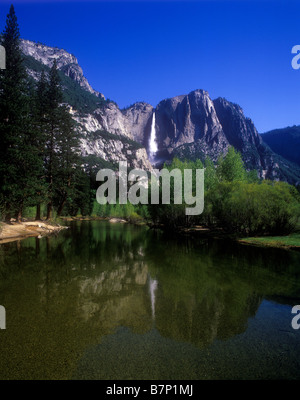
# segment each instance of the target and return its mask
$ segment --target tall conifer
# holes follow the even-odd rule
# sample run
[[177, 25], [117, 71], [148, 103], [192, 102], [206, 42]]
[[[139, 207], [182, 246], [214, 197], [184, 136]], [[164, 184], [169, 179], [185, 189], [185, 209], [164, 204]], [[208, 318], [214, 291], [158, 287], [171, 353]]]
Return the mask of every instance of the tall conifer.
[[29, 102], [26, 93], [27, 88], [26, 83], [26, 73], [24, 68], [22, 54], [19, 45], [19, 40], [20, 34], [16, 14], [12, 5], [8, 14], [4, 31], [1, 38], [1, 45], [6, 49], [6, 69], [1, 71], [0, 76], [0, 186], [2, 213], [5, 214], [7, 219], [14, 215], [19, 221], [24, 207], [33, 201], [34, 187], [36, 183], [36, 169], [37, 163], [34, 134], [31, 129], [30, 122]]

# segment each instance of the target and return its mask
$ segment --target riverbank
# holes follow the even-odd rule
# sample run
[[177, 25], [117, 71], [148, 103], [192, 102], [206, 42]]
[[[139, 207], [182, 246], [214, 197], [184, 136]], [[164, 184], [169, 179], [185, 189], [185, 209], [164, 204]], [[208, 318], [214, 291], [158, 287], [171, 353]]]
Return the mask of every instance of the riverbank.
[[148, 223], [141, 218], [142, 219], [138, 219], [128, 218], [128, 219], [116, 217], [102, 217], [92, 216], [80, 217], [76, 216], [78, 217], [60, 217], [60, 220], [63, 221], [69, 222], [74, 221], [106, 221], [112, 223], [128, 223], [134, 225], [145, 225]]
[[[296, 233], [284, 236], [270, 236], [254, 237], [240, 238], [233, 234], [229, 234], [220, 228], [212, 229], [199, 225], [186, 228], [177, 228], [176, 231], [171, 233], [176, 234], [182, 234], [199, 236], [205, 238], [224, 239], [236, 241], [242, 244], [263, 247], [273, 247], [291, 250], [300, 250], [300, 233]], [[162, 225], [155, 225], [142, 220], [137, 221], [127, 220], [121, 218], [107, 217], [60, 217], [64, 221], [77, 221], [100, 220], [108, 221], [112, 223], [127, 223], [135, 225], [146, 225], [151, 229], [157, 229], [164, 230]]]
[[[200, 226], [192, 226], [194, 227], [178, 229], [177, 233], [183, 234], [200, 236], [205, 238], [226, 239], [236, 241], [242, 244], [254, 246], [282, 248], [290, 250], [300, 250], [300, 233], [296, 233], [285, 236], [270, 236], [256, 237], [238, 238], [234, 235], [227, 234], [221, 229], [214, 229], [214, 230]], [[30, 237], [40, 237], [47, 236], [58, 232], [63, 229], [67, 229], [68, 228], [56, 222], [30, 221], [25, 221], [20, 223], [14, 222], [8, 224], [6, 223], [0, 223], [0, 244], [23, 239]], [[134, 221], [126, 220], [122, 218], [106, 217], [94, 217], [62, 217], [57, 221], [61, 223], [73, 221], [107, 221], [111, 223], [127, 223], [135, 225], [147, 225], [147, 224], [144, 220]], [[163, 226], [154, 226], [148, 225], [152, 229], [163, 229]]]
[[0, 244], [23, 239], [29, 237], [41, 237], [53, 234], [58, 232], [63, 229], [67, 229], [67, 227], [56, 224], [50, 222], [36, 221], [28, 221], [17, 223], [18, 222], [6, 223], [0, 223]]
[[242, 244], [254, 246], [264, 247], [283, 248], [283, 249], [300, 251], [300, 233], [293, 233], [288, 235], [280, 236], [272, 236], [250, 237], [240, 238], [233, 234], [229, 234], [223, 231], [221, 228], [217, 229], [212, 229], [206, 228], [202, 226], [192, 226], [194, 227], [178, 229], [178, 232], [182, 234], [192, 235], [204, 238], [223, 239], [235, 241]]
[[285, 236], [275, 236], [255, 237], [243, 238], [238, 240], [240, 243], [245, 244], [258, 246], [282, 248], [292, 250], [296, 250], [300, 251], [300, 233], [295, 233]]

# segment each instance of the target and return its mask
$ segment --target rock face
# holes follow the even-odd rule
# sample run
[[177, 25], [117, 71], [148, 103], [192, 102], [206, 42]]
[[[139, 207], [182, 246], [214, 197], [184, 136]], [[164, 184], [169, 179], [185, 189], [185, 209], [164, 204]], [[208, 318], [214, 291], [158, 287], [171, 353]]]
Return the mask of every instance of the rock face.
[[218, 119], [214, 105], [207, 92], [203, 90], [196, 90], [188, 95], [175, 97], [170, 99], [164, 100], [158, 104], [155, 112], [156, 116], [156, 125], [157, 139], [159, 151], [162, 158], [168, 154], [172, 154], [175, 150], [181, 146], [190, 145], [191, 156], [195, 151], [195, 145], [202, 148], [203, 153], [214, 157], [228, 150], [228, 144], [221, 125]]
[[[300, 183], [300, 168], [274, 153], [263, 141], [251, 120], [245, 117], [241, 107], [222, 98], [212, 100], [207, 92], [203, 90], [196, 90], [186, 95], [177, 96], [160, 102], [155, 109], [149, 104], [140, 101], [125, 109], [121, 110], [114, 102], [104, 101], [104, 96], [92, 88], [84, 76], [76, 58], [64, 50], [43, 45], [22, 39], [21, 46], [25, 56], [33, 58], [38, 65], [28, 62], [27, 70], [32, 78], [38, 79], [40, 72], [40, 65], [51, 67], [55, 58], [60, 71], [80, 87], [81, 93], [76, 88], [76, 96], [77, 102], [69, 108], [83, 135], [81, 150], [83, 155], [94, 155], [114, 164], [119, 160], [127, 160], [131, 166], [146, 169], [152, 169], [149, 160], [149, 141], [154, 111], [155, 113], [155, 133], [158, 150], [155, 156], [151, 155], [154, 162], [160, 164], [175, 157], [193, 159], [199, 158], [203, 160], [208, 156], [214, 161], [227, 152], [229, 146], [233, 146], [241, 153], [247, 169], [256, 169], [260, 177], [264, 178], [285, 180], [291, 183]], [[87, 102], [86, 95], [87, 91], [92, 97]], [[75, 90], [72, 83], [67, 90]]]
[[149, 171], [153, 170], [151, 165], [145, 148], [142, 147], [138, 148], [130, 143], [123, 140], [117, 137], [114, 140], [110, 137], [103, 137], [100, 133], [98, 139], [91, 139], [88, 134], [81, 142], [82, 155], [85, 156], [91, 155], [95, 155], [115, 166], [117, 166], [119, 161], [126, 161], [131, 168], [144, 169]]
[[96, 91], [92, 88], [83, 74], [82, 68], [79, 66], [77, 58], [73, 55], [62, 49], [50, 47], [40, 43], [36, 43], [31, 41], [22, 39], [21, 42], [21, 49], [24, 55], [31, 56], [42, 64], [47, 66], [51, 68], [53, 64], [54, 60], [56, 60], [58, 69], [62, 71], [65, 75], [69, 77], [76, 82], [84, 89], [89, 92], [96, 95], [97, 97], [104, 98], [104, 95]]
[[157, 157], [161, 160], [165, 160], [174, 156], [191, 159], [199, 158], [203, 160], [208, 156], [215, 161], [223, 154], [228, 151], [229, 146], [233, 146], [241, 153], [247, 169], [256, 169], [260, 177], [264, 178], [285, 180], [296, 184], [300, 183], [300, 169], [275, 153], [264, 143], [251, 120], [245, 117], [241, 107], [222, 98], [211, 100], [208, 93], [203, 90], [195, 90], [187, 95], [174, 97], [160, 102], [155, 110], [156, 118], [156, 132], [159, 151]]
[[245, 164], [248, 169], [256, 169], [262, 178], [275, 179], [281, 179], [285, 180], [284, 172], [280, 170], [279, 164], [283, 162], [264, 144], [262, 138], [258, 133], [251, 119], [245, 117], [243, 111], [239, 105], [231, 103], [223, 98], [219, 98], [214, 101], [214, 105], [217, 113], [218, 118], [222, 126], [224, 133], [229, 145], [234, 147], [242, 154]]
[[[94, 155], [115, 166], [121, 161], [127, 161], [130, 168], [138, 168], [151, 171], [152, 167], [148, 157], [146, 149], [141, 145], [133, 140], [129, 129], [125, 125], [125, 120], [120, 111], [113, 103], [109, 103], [108, 107], [97, 110], [92, 114], [82, 116], [75, 110], [70, 110], [74, 120], [75, 120], [82, 135], [81, 144], [81, 152], [83, 156]], [[105, 113], [106, 109], [112, 111], [112, 113], [109, 112]]]
[[93, 115], [97, 120], [102, 129], [118, 135], [122, 135], [134, 140], [143, 145], [147, 146], [146, 134], [147, 130], [150, 130], [149, 122], [153, 112], [153, 108], [151, 105], [144, 103], [137, 103], [125, 110], [120, 110], [115, 103], [110, 103], [94, 111]]
[[147, 148], [148, 148], [149, 137], [150, 133], [152, 117], [153, 116], [154, 108], [149, 104], [143, 102], [139, 102], [122, 111], [122, 113], [126, 122], [127, 127], [130, 131], [134, 140], [140, 143]]
[[201, 90], [197, 90], [186, 96], [180, 96], [165, 100], [159, 103], [156, 110], [156, 117], [159, 140], [159, 147], [164, 147], [170, 150], [184, 144], [193, 143], [199, 140], [203, 140], [213, 146], [218, 140], [222, 146], [226, 144], [223, 137], [222, 127], [217, 117], [213, 103], [207, 92]]
[[[70, 112], [77, 124], [79, 130], [83, 135], [81, 142], [81, 151], [83, 156], [93, 155], [102, 159], [112, 165], [117, 166], [118, 161], [127, 161], [130, 167], [151, 170], [152, 168], [148, 158], [146, 149], [140, 144], [136, 143], [135, 136], [143, 142], [144, 129], [147, 121], [148, 115], [152, 114], [153, 107], [143, 103], [138, 103], [122, 112], [114, 102], [103, 102], [99, 108], [95, 100], [96, 107], [90, 112], [85, 112], [74, 107], [70, 106]], [[21, 40], [21, 48], [24, 55], [28, 57], [27, 62], [27, 70], [29, 74], [34, 80], [38, 80], [41, 72], [40, 65], [50, 68], [52, 67], [54, 60], [56, 60], [58, 69], [65, 75], [75, 82], [85, 91], [102, 99], [105, 99], [103, 95], [92, 88], [83, 74], [83, 72], [75, 56], [62, 49], [49, 47], [40, 43], [36, 43], [26, 40]], [[37, 65], [30, 62], [30, 57], [38, 62]], [[82, 102], [84, 106], [85, 99], [83, 98]]]

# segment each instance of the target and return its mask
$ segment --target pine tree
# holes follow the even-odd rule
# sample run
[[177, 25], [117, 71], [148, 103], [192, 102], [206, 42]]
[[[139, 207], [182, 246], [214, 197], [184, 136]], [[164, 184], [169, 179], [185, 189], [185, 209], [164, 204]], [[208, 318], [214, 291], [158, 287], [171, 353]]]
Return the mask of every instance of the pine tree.
[[58, 139], [57, 157], [58, 157], [57, 169], [54, 173], [55, 192], [57, 208], [57, 216], [60, 216], [68, 198], [75, 198], [76, 194], [76, 181], [79, 176], [80, 167], [79, 144], [79, 138], [74, 127], [74, 122], [69, 112], [67, 107], [63, 106], [60, 109], [60, 129]]
[[62, 100], [62, 90], [60, 86], [60, 82], [57, 67], [56, 61], [55, 59], [53, 65], [50, 71], [49, 84], [47, 92], [47, 103], [46, 110], [48, 122], [48, 127], [46, 147], [45, 167], [46, 177], [48, 188], [47, 220], [52, 217], [53, 205], [55, 190], [54, 174], [57, 169], [58, 160], [57, 155], [58, 144], [60, 129], [60, 120], [61, 116], [60, 107]]
[[40, 163], [39, 166], [39, 186], [36, 195], [36, 220], [41, 220], [41, 204], [46, 201], [47, 189], [47, 183], [45, 177], [44, 161], [45, 159], [45, 148], [47, 139], [48, 125], [48, 121], [47, 114], [49, 109], [48, 102], [48, 82], [44, 70], [43, 70], [37, 85], [33, 105], [33, 120], [34, 128], [36, 132], [36, 144], [38, 151]]
[[37, 183], [36, 178], [36, 168], [38, 160], [35, 145], [34, 133], [31, 128], [28, 98], [26, 94], [26, 75], [21, 51], [19, 45], [19, 39], [20, 35], [17, 20], [13, 6], [11, 6], [7, 17], [6, 26], [1, 39], [1, 44], [6, 50], [6, 69], [1, 71], [0, 78], [0, 188], [2, 208], [2, 213], [5, 214], [7, 219], [14, 215], [20, 221], [24, 207], [32, 202], [34, 194], [34, 187]]
[[61, 215], [63, 208], [69, 199], [71, 203], [76, 196], [76, 181], [80, 164], [79, 157], [79, 138], [75, 130], [74, 122], [69, 112], [68, 107], [62, 104], [63, 96], [59, 75], [57, 68], [56, 61], [55, 60], [49, 74], [49, 83], [46, 82], [45, 76], [42, 75], [40, 81], [37, 92], [39, 100], [39, 107], [37, 108], [38, 118], [41, 124], [42, 133], [40, 137], [45, 137], [45, 152], [44, 163], [47, 191], [47, 220], [52, 217], [53, 208], [56, 206], [57, 210], [57, 216]]

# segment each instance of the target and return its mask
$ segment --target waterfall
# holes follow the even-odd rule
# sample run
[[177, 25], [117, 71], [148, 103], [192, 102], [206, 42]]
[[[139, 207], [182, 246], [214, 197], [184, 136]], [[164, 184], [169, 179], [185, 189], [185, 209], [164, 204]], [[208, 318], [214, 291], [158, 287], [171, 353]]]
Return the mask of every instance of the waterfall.
[[155, 117], [155, 113], [154, 111], [153, 115], [151, 127], [151, 131], [150, 136], [149, 145], [150, 161], [154, 161], [155, 157], [156, 154], [158, 149], [156, 139], [156, 133], [155, 122], [156, 124]]
[[151, 306], [152, 310], [152, 314], [153, 320], [155, 317], [155, 292], [157, 288], [157, 280], [154, 279], [154, 280], [150, 277], [149, 285], [150, 287]]

